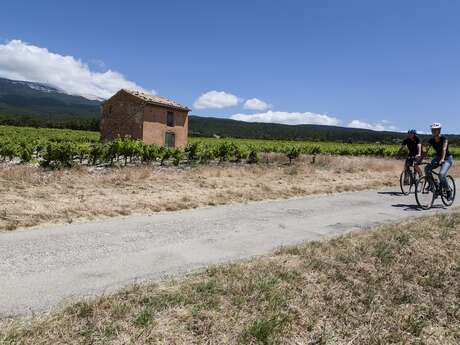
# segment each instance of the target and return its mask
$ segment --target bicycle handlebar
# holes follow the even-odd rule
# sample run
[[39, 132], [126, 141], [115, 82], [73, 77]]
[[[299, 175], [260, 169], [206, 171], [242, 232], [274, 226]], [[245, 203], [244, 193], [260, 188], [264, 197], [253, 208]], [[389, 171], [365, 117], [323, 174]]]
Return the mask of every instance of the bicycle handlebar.
[[415, 156], [409, 156], [405, 159], [408, 160], [412, 160], [413, 165], [422, 165], [427, 164], [430, 162], [428, 161], [424, 161], [425, 157], [422, 157], [418, 158]]

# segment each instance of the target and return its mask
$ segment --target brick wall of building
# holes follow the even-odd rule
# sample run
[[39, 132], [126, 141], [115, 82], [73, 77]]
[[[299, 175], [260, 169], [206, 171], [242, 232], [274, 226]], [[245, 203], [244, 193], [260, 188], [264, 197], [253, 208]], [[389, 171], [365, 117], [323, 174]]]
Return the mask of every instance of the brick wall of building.
[[136, 139], [143, 139], [143, 117], [144, 105], [134, 97], [130, 95], [122, 93], [118, 93], [103, 104], [101, 118], [101, 140], [104, 142], [121, 137], [129, 136]]
[[[165, 138], [166, 132], [171, 132], [175, 134], [175, 147], [183, 147], [187, 145], [188, 133], [188, 113], [184, 111], [157, 106], [148, 104], [145, 106], [144, 111], [143, 139], [145, 143], [152, 144], [165, 145]], [[174, 127], [168, 127], [166, 124], [168, 111], [173, 112], [175, 125]]]

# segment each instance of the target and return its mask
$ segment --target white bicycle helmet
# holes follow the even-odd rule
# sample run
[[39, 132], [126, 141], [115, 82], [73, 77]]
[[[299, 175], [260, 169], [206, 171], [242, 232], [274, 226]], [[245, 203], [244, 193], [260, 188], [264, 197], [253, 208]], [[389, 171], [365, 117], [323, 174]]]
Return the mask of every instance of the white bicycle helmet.
[[434, 123], [431, 125], [431, 129], [441, 129], [442, 127], [443, 126], [439, 123]]

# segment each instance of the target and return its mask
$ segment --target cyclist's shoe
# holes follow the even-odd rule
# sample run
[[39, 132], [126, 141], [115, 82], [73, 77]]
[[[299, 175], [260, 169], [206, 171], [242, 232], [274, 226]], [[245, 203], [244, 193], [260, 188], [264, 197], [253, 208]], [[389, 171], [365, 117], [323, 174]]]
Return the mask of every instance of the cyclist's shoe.
[[446, 197], [448, 201], [452, 201], [453, 199], [453, 194], [452, 190], [448, 189], [450, 190], [447, 190], [446, 195]]

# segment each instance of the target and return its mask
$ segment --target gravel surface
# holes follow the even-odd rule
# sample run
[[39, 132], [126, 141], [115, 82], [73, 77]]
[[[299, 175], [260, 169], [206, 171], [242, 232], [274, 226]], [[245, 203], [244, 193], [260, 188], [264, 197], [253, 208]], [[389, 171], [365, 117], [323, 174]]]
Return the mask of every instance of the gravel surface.
[[404, 197], [387, 190], [318, 196], [276, 201], [221, 206], [183, 211], [159, 213], [149, 216], [134, 216], [75, 224], [59, 225], [36, 229], [27, 229], [0, 233], [0, 317], [27, 316], [85, 296], [92, 296], [107, 293], [136, 282], [162, 278], [166, 275], [182, 273], [220, 263], [268, 253], [281, 246], [330, 237], [358, 229], [369, 228], [382, 223], [395, 222], [408, 217], [421, 216], [436, 212], [447, 212], [437, 200], [438, 207], [428, 212], [416, 211], [414, 196]]

